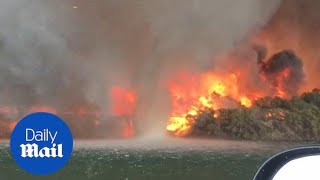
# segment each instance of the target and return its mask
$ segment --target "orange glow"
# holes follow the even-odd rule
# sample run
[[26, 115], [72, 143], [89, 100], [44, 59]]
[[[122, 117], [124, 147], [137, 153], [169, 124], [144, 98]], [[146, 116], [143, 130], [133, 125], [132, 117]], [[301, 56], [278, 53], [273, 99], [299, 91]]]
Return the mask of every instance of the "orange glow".
[[249, 108], [250, 107], [252, 107], [252, 101], [247, 97], [241, 97], [240, 99], [241, 105], [242, 105]]
[[11, 133], [15, 127], [17, 123], [16, 121], [11, 121], [9, 124], [9, 129]]
[[206, 97], [202, 96], [203, 97], [200, 97], [198, 101], [199, 101], [201, 107], [202, 106], [208, 108], [213, 108], [214, 106], [213, 102], [212, 104], [212, 99], [210, 97]]
[[282, 83], [284, 82], [282, 81], [286, 81], [286, 80], [290, 74], [291, 73], [290, 69], [286, 68], [288, 69], [286, 69], [277, 75], [277, 80], [275, 88], [276, 88], [277, 92], [276, 91], [276, 96], [283, 98], [287, 97], [286, 96], [285, 90]]
[[187, 121], [186, 115], [181, 116], [183, 117], [171, 117], [168, 124], [166, 129], [171, 132], [172, 132], [177, 136], [183, 136], [187, 135], [192, 127], [192, 123], [188, 120]]
[[[239, 84], [239, 72], [235, 73], [231, 73], [228, 75], [221, 75], [210, 72], [197, 74], [190, 74], [183, 72], [179, 72], [175, 80], [174, 77], [169, 83], [169, 89], [172, 100], [172, 109], [171, 116], [168, 121], [166, 129], [172, 134], [179, 136], [185, 136], [189, 134], [200, 112], [206, 109], [211, 109], [216, 110], [220, 108], [225, 108], [229, 107], [228, 101], [230, 98], [235, 100], [246, 107], [252, 107], [252, 99], [248, 97], [256, 97], [257, 92], [253, 93], [249, 92], [248, 96], [244, 96], [240, 93]], [[213, 118], [217, 118], [220, 116], [216, 113]]]
[[219, 118], [219, 114], [215, 113], [214, 116], [214, 118]]
[[195, 107], [191, 107], [193, 108], [189, 110], [187, 114], [194, 116], [196, 116], [198, 113], [198, 109]]
[[284, 111], [280, 110], [281, 111], [271, 112], [266, 113], [265, 117], [268, 118], [274, 118], [278, 120], [284, 120], [286, 116], [286, 115]]
[[136, 94], [132, 91], [131, 91], [119, 86], [118, 86], [111, 88], [111, 92], [110, 94], [112, 106], [111, 109], [113, 115], [120, 115], [118, 116], [127, 115], [132, 115], [134, 112], [135, 107], [136, 103]]
[[213, 81], [211, 86], [209, 88], [209, 93], [216, 93], [222, 96], [225, 96], [226, 94], [226, 89], [225, 85], [221, 82], [217, 81]]
[[[234, 108], [243, 106], [249, 108], [253, 106], [255, 100], [267, 96], [278, 96], [287, 98], [287, 96], [284, 83], [290, 74], [290, 69], [282, 71], [276, 76], [276, 82], [270, 86], [270, 83], [267, 78], [262, 75], [259, 77], [261, 82], [261, 88], [253, 88], [257, 84], [252, 84], [252, 88], [246, 86], [248, 79], [250, 79], [250, 73], [248, 73], [247, 69], [236, 69], [236, 68], [228, 73], [216, 73], [211, 71], [196, 73], [187, 73], [184, 71], [178, 72], [176, 76], [170, 78], [168, 85], [168, 88], [171, 96], [172, 104], [172, 109], [170, 117], [167, 123], [167, 130], [171, 134], [178, 136], [186, 136], [190, 133], [198, 118], [204, 111], [211, 110], [217, 110], [223, 108]], [[213, 117], [219, 120], [219, 114], [215, 113]]]
[[122, 132], [122, 136], [126, 138], [131, 137], [135, 135], [134, 128], [132, 122], [133, 121], [128, 121], [130, 122], [125, 124], [123, 129]]
[[112, 115], [118, 116], [122, 117], [123, 122], [125, 122], [124, 127], [122, 131], [122, 136], [125, 137], [130, 137], [134, 135], [135, 133], [133, 123], [133, 118], [135, 111], [137, 97], [135, 92], [119, 86], [117, 86], [112, 88], [110, 93], [111, 103], [111, 111]]
[[273, 113], [269, 112], [266, 114], [267, 119], [268, 118], [269, 118], [273, 117]]

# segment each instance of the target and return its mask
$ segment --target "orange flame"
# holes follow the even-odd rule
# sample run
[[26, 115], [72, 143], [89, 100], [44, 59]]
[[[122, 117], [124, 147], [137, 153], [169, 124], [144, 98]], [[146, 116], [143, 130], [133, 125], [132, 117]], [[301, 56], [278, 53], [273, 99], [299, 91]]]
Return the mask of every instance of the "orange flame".
[[[177, 136], [183, 136], [188, 135], [191, 131], [196, 119], [200, 111], [207, 109], [211, 109], [215, 110], [220, 108], [224, 108], [229, 106], [229, 104], [223, 101], [227, 101], [228, 97], [232, 98], [237, 101], [242, 105], [246, 107], [252, 107], [252, 100], [247, 96], [240, 93], [238, 86], [238, 80], [239, 76], [235, 73], [231, 73], [230, 75], [221, 75], [210, 72], [205, 73], [201, 74], [192, 75], [184, 72], [180, 72], [177, 77], [177, 79], [175, 79], [169, 83], [169, 90], [172, 98], [173, 110], [171, 113], [171, 116], [168, 121], [166, 129], [170, 132]], [[217, 118], [219, 114], [215, 114], [214, 117]]]
[[251, 107], [252, 105], [252, 100], [251, 100], [247, 97], [241, 97], [240, 100], [241, 104], [246, 107]]
[[136, 94], [132, 91], [131, 91], [119, 86], [115, 87], [114, 86], [111, 90], [111, 94], [110, 94], [112, 101], [112, 105], [111, 110], [113, 115], [123, 116], [124, 115], [129, 116], [133, 115], [136, 103]]
[[277, 91], [276, 94], [276, 96], [283, 98], [287, 97], [286, 96], [285, 90], [282, 83], [281, 82], [285, 81], [287, 79], [291, 72], [289, 68], [286, 69], [280, 73], [279, 73], [277, 77], [277, 82], [275, 83], [277, 83], [275, 87]]
[[123, 87], [118, 86], [111, 88], [111, 92], [110, 94], [112, 106], [111, 107], [111, 113], [116, 116], [121, 116], [126, 123], [123, 125], [125, 126], [122, 131], [122, 136], [125, 137], [130, 137], [134, 135], [135, 133], [133, 125], [133, 119], [137, 98], [136, 93]]

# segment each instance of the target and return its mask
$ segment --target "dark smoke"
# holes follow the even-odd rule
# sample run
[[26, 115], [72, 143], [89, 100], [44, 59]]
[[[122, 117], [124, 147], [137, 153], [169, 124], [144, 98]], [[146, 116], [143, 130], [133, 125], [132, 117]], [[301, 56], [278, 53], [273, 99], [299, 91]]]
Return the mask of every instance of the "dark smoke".
[[[298, 57], [297, 57], [293, 51], [289, 50], [284, 50], [272, 56], [270, 59], [265, 62], [261, 61], [259, 62], [260, 68], [261, 73], [265, 76], [267, 80], [271, 82], [274, 87], [281, 88], [287, 94], [291, 96], [296, 95], [299, 91], [299, 89], [302, 84], [304, 80], [303, 64], [302, 60]], [[284, 76], [283, 73], [287, 73]]]
[[317, 35], [320, 33], [320, 15], [319, 11], [320, 5], [320, 0], [282, 0], [280, 7], [270, 20], [258, 34], [258, 43], [265, 45], [269, 52], [268, 57], [275, 53], [285, 49], [292, 49], [303, 60], [305, 72], [305, 85], [301, 89], [300, 93], [311, 90], [316, 87], [320, 87], [320, 79], [318, 74], [320, 67], [319, 55], [320, 41], [320, 36]]

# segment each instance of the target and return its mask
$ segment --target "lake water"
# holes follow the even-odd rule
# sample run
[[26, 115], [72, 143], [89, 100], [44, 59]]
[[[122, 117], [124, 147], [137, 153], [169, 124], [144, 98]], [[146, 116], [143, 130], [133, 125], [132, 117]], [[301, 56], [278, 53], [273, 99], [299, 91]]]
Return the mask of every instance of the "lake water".
[[76, 141], [73, 155], [69, 162], [63, 169], [52, 175], [44, 177], [36, 177], [25, 172], [18, 167], [12, 158], [10, 152], [9, 147], [7, 142], [0, 143], [0, 180], [35, 180], [39, 179], [54, 180], [77, 180], [81, 179], [104, 180], [169, 180], [231, 180], [251, 180], [255, 173], [265, 160], [271, 156], [283, 150], [294, 147], [299, 146], [298, 144], [288, 143], [283, 143], [250, 142], [244, 141], [189, 139], [132, 139], [128, 140], [104, 140]]

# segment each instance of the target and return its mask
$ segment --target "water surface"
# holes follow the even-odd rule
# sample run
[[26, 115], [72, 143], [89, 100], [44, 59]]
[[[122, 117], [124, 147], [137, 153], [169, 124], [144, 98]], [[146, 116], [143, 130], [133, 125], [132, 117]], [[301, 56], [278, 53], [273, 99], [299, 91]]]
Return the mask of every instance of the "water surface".
[[[69, 162], [63, 169], [56, 173], [45, 178], [49, 180], [76, 180], [80, 179], [105, 180], [160, 180], [164, 179], [175, 180], [210, 180], [247, 180], [252, 178], [261, 164], [272, 155], [285, 149], [298, 146], [297, 144], [287, 143], [276, 143], [256, 142], [238, 141], [216, 140], [176, 139], [142, 139], [140, 140], [104, 140], [76, 141], [73, 155]], [[45, 179], [42, 177], [36, 177], [25, 172], [18, 167], [12, 158], [7, 141], [0, 144], [0, 180], [30, 180]]]

